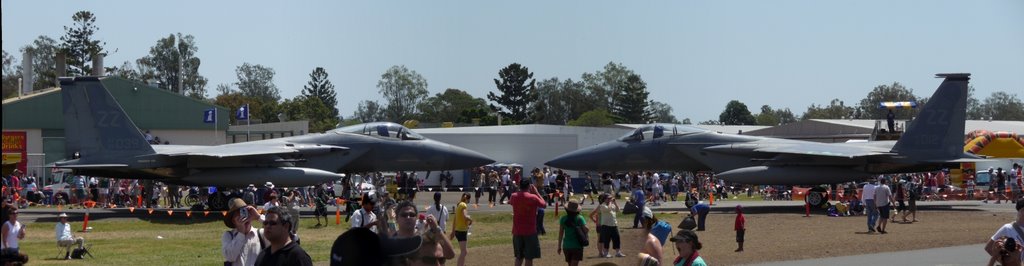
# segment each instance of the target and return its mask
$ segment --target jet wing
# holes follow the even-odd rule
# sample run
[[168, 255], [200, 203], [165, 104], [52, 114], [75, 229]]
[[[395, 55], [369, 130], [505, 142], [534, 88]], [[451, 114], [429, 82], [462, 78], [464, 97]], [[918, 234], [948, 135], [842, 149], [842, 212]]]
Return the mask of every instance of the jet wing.
[[305, 155], [314, 154], [319, 154], [331, 152], [348, 150], [348, 148], [339, 146], [314, 144], [287, 144], [283, 145], [231, 145], [211, 146], [194, 149], [182, 150], [170, 153], [164, 153], [168, 156], [198, 156], [222, 158], [251, 156], [303, 154]]
[[812, 156], [824, 156], [831, 157], [852, 158], [883, 155], [895, 155], [886, 151], [880, 151], [868, 149], [861, 147], [842, 146], [838, 145], [821, 143], [823, 144], [811, 144], [791, 145], [771, 146], [754, 149], [754, 152]]

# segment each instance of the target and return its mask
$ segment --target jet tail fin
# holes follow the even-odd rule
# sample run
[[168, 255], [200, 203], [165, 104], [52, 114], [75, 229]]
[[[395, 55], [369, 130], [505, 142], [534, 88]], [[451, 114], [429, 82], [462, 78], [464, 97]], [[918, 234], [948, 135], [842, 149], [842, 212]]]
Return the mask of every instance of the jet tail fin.
[[959, 73], [957, 74], [937, 74], [937, 77], [945, 78], [944, 80], [916, 117], [909, 125], [904, 133], [893, 147], [892, 152], [904, 155], [912, 155], [916, 157], [939, 159], [958, 159], [963, 157], [963, 140], [966, 116], [966, 101], [968, 97], [968, 82], [970, 78], [970, 73]]
[[104, 86], [98, 77], [76, 77], [74, 78], [60, 78], [65, 131], [66, 153], [70, 155], [77, 153], [83, 163], [124, 162], [131, 157], [155, 153], [143, 135], [127, 115], [121, 106]]

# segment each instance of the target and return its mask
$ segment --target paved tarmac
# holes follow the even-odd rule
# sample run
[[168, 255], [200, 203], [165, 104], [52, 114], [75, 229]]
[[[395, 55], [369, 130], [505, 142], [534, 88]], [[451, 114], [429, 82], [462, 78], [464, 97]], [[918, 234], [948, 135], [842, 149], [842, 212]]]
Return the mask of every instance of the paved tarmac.
[[966, 265], [985, 265], [989, 259], [984, 250], [984, 244], [970, 245], [938, 248], [919, 250], [868, 254], [860, 255], [824, 258], [792, 261], [784, 261], [759, 264], [752, 265], [773, 266], [802, 266], [833, 265], [837, 266], [848, 265]]

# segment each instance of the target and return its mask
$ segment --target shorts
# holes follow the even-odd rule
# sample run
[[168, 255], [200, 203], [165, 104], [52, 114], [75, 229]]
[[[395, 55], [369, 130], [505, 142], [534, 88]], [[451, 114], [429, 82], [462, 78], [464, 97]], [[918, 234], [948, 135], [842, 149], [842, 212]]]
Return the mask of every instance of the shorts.
[[541, 257], [541, 253], [539, 240], [537, 234], [522, 236], [513, 236], [513, 247], [514, 257], [518, 259], [536, 259]]
[[582, 261], [583, 259], [583, 249], [563, 249], [562, 251], [566, 262], [577, 261]]
[[467, 240], [468, 232], [466, 231], [454, 231], [455, 237], [458, 242], [466, 242]]
[[906, 206], [903, 200], [898, 200], [897, 210], [896, 208], [896, 210], [901, 212], [905, 210], [906, 210]]
[[743, 230], [736, 230], [736, 242], [744, 242], [745, 234], [745, 229], [741, 229]]
[[884, 206], [878, 207], [879, 213], [881, 219], [888, 219], [890, 216], [890, 210], [891, 206], [890, 205], [886, 205]]

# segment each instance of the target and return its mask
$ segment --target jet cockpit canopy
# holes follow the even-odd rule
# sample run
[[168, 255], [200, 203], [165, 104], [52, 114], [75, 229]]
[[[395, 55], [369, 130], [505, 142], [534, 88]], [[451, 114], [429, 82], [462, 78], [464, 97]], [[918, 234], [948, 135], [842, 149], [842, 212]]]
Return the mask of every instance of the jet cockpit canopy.
[[380, 138], [394, 138], [402, 140], [422, 140], [424, 137], [399, 124], [390, 122], [375, 122], [342, 127], [330, 131], [337, 132], [357, 134], [372, 136]]
[[623, 136], [617, 139], [620, 141], [638, 141], [662, 138], [662, 137], [669, 136], [684, 135], [702, 132], [706, 131], [706, 130], [690, 126], [675, 124], [648, 124], [639, 127]]

